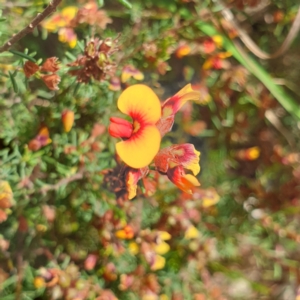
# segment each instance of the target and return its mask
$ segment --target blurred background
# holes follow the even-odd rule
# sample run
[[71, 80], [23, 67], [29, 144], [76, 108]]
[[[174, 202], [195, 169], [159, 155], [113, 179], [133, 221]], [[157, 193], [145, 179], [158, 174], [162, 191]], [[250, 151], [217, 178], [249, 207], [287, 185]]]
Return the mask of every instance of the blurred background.
[[[0, 0], [0, 44], [4, 45], [9, 38], [24, 28], [28, 28], [27, 35], [0, 53], [0, 299], [135, 300], [226, 300], [300, 300], [300, 151], [300, 85], [300, 5], [297, 1], [263, 0], [174, 0], [54, 1], [56, 11], [37, 24], [31, 21], [37, 14], [47, 10], [48, 0]], [[128, 201], [128, 188], [123, 165], [115, 152], [116, 139], [108, 135], [109, 117], [122, 115], [117, 108], [117, 99], [125, 87], [141, 82], [151, 87], [162, 102], [176, 93], [188, 83], [201, 94], [199, 101], [188, 101], [176, 115], [173, 129], [162, 139], [162, 147], [191, 142], [200, 153], [201, 172], [196, 176], [202, 186], [193, 188], [193, 194], [184, 193], [151, 164], [148, 176], [139, 181], [135, 198]]]

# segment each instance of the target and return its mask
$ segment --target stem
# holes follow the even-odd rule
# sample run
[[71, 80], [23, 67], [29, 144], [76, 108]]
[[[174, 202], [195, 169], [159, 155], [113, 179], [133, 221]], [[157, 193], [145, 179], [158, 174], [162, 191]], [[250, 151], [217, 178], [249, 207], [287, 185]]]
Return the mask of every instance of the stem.
[[0, 47], [0, 53], [1, 53], [8, 50], [11, 46], [21, 39], [29, 33], [33, 31], [34, 28], [48, 16], [55, 11], [57, 7], [60, 3], [63, 0], [52, 0], [42, 13], [38, 13], [36, 17], [31, 21], [31, 23], [16, 34], [13, 35], [4, 45]]

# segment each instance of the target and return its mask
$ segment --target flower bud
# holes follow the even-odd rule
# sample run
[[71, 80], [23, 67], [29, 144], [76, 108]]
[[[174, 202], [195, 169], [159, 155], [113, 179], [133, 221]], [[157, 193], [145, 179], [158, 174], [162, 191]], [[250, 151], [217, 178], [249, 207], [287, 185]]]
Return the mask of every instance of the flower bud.
[[46, 59], [42, 66], [41, 67], [41, 71], [46, 72], [53, 72], [53, 73], [59, 70], [58, 62], [58, 58], [56, 57], [53, 57]]
[[58, 84], [60, 81], [60, 77], [56, 74], [51, 74], [49, 75], [42, 75], [41, 78], [49, 89], [52, 90], [59, 90], [58, 85]]
[[70, 110], [64, 110], [62, 113], [61, 117], [65, 132], [69, 132], [71, 129], [74, 123], [74, 112]]
[[28, 78], [32, 76], [34, 74], [39, 70], [39, 66], [36, 64], [30, 61], [26, 61], [23, 67], [24, 72], [26, 77]]

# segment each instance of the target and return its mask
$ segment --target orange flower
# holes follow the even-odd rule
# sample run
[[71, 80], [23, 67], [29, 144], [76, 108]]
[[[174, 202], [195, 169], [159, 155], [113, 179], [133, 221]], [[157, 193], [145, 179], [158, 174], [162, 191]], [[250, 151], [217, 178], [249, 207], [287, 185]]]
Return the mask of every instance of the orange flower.
[[65, 132], [69, 132], [71, 129], [74, 123], [74, 112], [70, 110], [67, 109], [63, 111], [61, 117]]
[[196, 186], [200, 186], [200, 184], [197, 179], [197, 178], [190, 174], [186, 174], [183, 167], [181, 166], [176, 166], [178, 167], [171, 168], [167, 171], [167, 175], [168, 177], [178, 188], [187, 193], [192, 194], [192, 188]]
[[74, 19], [77, 13], [78, 9], [76, 6], [69, 6], [64, 8], [61, 12], [58, 12], [54, 14], [49, 18], [46, 20], [42, 22], [42, 26], [46, 29], [51, 32], [57, 31], [58, 28], [66, 27], [70, 25], [71, 20]]
[[115, 234], [116, 237], [120, 239], [132, 239], [134, 237], [134, 233], [133, 229], [130, 225], [126, 225], [122, 230], [118, 230]]
[[250, 147], [252, 148], [244, 149], [240, 150], [235, 153], [236, 158], [242, 160], [250, 161], [258, 159], [258, 158], [260, 155], [260, 148], [258, 147]]
[[51, 143], [52, 141], [49, 137], [49, 131], [47, 127], [42, 127], [36, 137], [30, 141], [28, 146], [30, 150], [35, 151], [36, 151], [45, 146]]
[[175, 54], [177, 58], [181, 58], [190, 54], [191, 50], [190, 46], [186, 44], [183, 44], [181, 45], [176, 49]]
[[161, 139], [160, 133], [155, 125], [161, 117], [161, 107], [159, 99], [151, 89], [144, 85], [139, 84], [128, 87], [121, 95], [118, 100], [118, 108], [125, 114], [129, 115], [132, 119], [132, 123], [118, 118], [111, 118], [111, 123], [109, 129], [109, 131], [112, 136], [122, 138], [123, 141], [116, 143], [116, 149], [117, 153], [124, 162], [130, 167], [138, 169], [148, 166], [159, 150]]
[[[195, 176], [200, 172], [199, 160], [200, 152], [197, 151], [192, 144], [184, 144], [180, 145], [175, 145], [162, 149], [156, 156], [154, 162], [157, 170], [162, 173], [167, 175], [170, 180], [178, 187], [185, 192], [192, 193], [191, 188], [195, 186], [199, 186], [200, 184]], [[195, 175], [187, 174], [185, 173], [184, 169], [190, 170]]]
[[49, 89], [52, 90], [59, 90], [58, 85], [60, 81], [60, 79], [59, 75], [55, 74], [51, 74], [49, 75], [41, 75], [41, 78]]

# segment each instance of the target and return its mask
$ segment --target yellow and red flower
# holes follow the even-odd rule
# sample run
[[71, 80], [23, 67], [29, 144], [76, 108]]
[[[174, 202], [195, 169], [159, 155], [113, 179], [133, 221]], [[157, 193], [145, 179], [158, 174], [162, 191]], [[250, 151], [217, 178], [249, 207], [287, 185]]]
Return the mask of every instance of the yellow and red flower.
[[42, 22], [42, 26], [50, 32], [56, 32], [58, 31], [59, 36], [59, 40], [62, 42], [68, 42], [71, 48], [74, 48], [76, 44], [77, 40], [77, 36], [74, 31], [71, 27], [71, 22], [75, 17], [79, 9], [75, 6], [69, 6], [64, 8], [61, 12], [58, 12], [54, 14], [49, 18], [46, 20]]
[[132, 76], [135, 79], [140, 81], [144, 79], [144, 74], [133, 66], [131, 65], [127, 65], [123, 68], [122, 72], [121, 77], [122, 84], [123, 83], [127, 82]]
[[[175, 145], [162, 149], [156, 156], [154, 162], [157, 170], [162, 173], [167, 175], [170, 180], [179, 188], [183, 191], [188, 193], [192, 193], [192, 188], [195, 186], [200, 186], [200, 184], [195, 176], [200, 172], [199, 160], [200, 152], [196, 150], [192, 144], [183, 144], [181, 145]], [[186, 174], [184, 169], [192, 171], [193, 175], [191, 174]]]
[[52, 141], [49, 136], [49, 131], [47, 127], [42, 127], [39, 131], [36, 137], [29, 142], [28, 148], [33, 151], [36, 151], [45, 146], [51, 143]]
[[[199, 159], [200, 152], [196, 151], [192, 144], [174, 145], [164, 149], [158, 153], [162, 136], [163, 136], [172, 129], [175, 115], [182, 106], [189, 100], [199, 100], [201, 95], [200, 91], [195, 91], [189, 84], [182, 89], [175, 95], [169, 98], [161, 105], [158, 98], [150, 88], [144, 85], [138, 84], [129, 87], [122, 93], [118, 100], [118, 108], [124, 113], [130, 116], [132, 121], [114, 117], [110, 118], [111, 123], [109, 127], [109, 132], [111, 136], [119, 138], [123, 140], [115, 145], [118, 156], [129, 166], [125, 176], [128, 198], [131, 199], [136, 196], [137, 184], [140, 179], [144, 180], [149, 171], [148, 166], [154, 158], [157, 171], [161, 173], [167, 175], [170, 180], [181, 189], [188, 193], [192, 193], [192, 187], [201, 185], [195, 177], [200, 172]], [[193, 175], [185, 173], [185, 169], [192, 171]], [[148, 184], [149, 188], [152, 189], [152, 185]]]
[[200, 91], [194, 90], [191, 85], [192, 84], [189, 84], [184, 87], [177, 93], [173, 96], [167, 99], [162, 105], [162, 114], [161, 118], [157, 124], [157, 128], [158, 127], [161, 134], [163, 136], [168, 132], [170, 131], [173, 125], [175, 115], [179, 110], [187, 101], [192, 100], [196, 100], [196, 101], [200, 99], [201, 95]]
[[156, 125], [161, 116], [161, 107], [159, 99], [151, 89], [144, 85], [139, 84], [128, 87], [121, 95], [118, 100], [118, 107], [121, 112], [131, 117], [132, 122], [130, 122], [120, 118], [110, 118], [111, 123], [109, 127], [109, 131], [110, 135], [123, 139], [123, 141], [116, 143], [116, 149], [117, 153], [124, 162], [129, 166], [136, 169], [143, 168], [149, 165], [159, 150], [161, 139], [160, 133]]
[[137, 184], [139, 180], [147, 175], [149, 171], [149, 168], [147, 167], [143, 167], [145, 168], [136, 169], [130, 168], [127, 173], [126, 176], [126, 184], [128, 195], [128, 199], [130, 200], [136, 196]]
[[204, 63], [202, 67], [204, 71], [205, 70], [213, 69], [218, 70], [226, 68], [228, 68], [229, 64], [229, 62], [225, 60], [232, 55], [230, 52], [222, 52], [208, 58]]
[[115, 236], [120, 239], [132, 239], [134, 236], [134, 231], [132, 227], [133, 226], [128, 225], [127, 224], [124, 228], [115, 232]]

